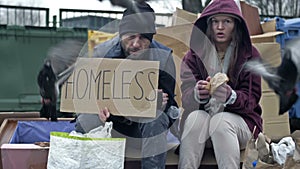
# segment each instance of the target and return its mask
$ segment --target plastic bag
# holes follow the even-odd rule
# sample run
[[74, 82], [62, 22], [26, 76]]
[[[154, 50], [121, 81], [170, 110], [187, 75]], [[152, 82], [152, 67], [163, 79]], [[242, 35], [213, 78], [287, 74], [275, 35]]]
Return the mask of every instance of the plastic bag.
[[256, 166], [253, 165], [253, 162], [257, 161], [258, 157], [258, 150], [256, 149], [255, 140], [256, 139], [251, 138], [247, 143], [247, 145], [245, 151], [244, 159], [242, 169], [252, 169]]
[[[50, 146], [48, 158], [47, 169], [92, 169], [124, 169], [125, 151], [125, 138], [93, 138], [89, 137], [73, 136], [68, 133], [62, 132], [50, 132]], [[90, 133], [89, 136], [95, 136], [95, 133], [105, 133], [110, 135], [111, 125], [105, 126], [101, 129], [97, 128]]]
[[207, 112], [212, 116], [213, 116], [218, 113], [223, 111], [224, 109], [224, 103], [222, 103], [215, 98], [212, 97], [209, 101], [205, 106], [206, 107], [204, 107]]
[[72, 136], [82, 137], [97, 138], [111, 138], [111, 132], [113, 123], [111, 122], [106, 122], [104, 126], [100, 126], [91, 130], [87, 133], [83, 134], [79, 132], [73, 131], [71, 131], [69, 135]]
[[294, 155], [292, 156], [287, 156], [287, 158], [284, 165], [284, 169], [299, 169], [300, 167], [300, 138], [298, 138], [299, 136], [298, 137], [293, 139], [295, 139], [295, 148]]
[[283, 165], [285, 163], [287, 155], [293, 155], [294, 153], [295, 148], [295, 144], [292, 138], [293, 137], [285, 137], [281, 139], [278, 144], [272, 143], [271, 144], [273, 157], [276, 162], [281, 165]]

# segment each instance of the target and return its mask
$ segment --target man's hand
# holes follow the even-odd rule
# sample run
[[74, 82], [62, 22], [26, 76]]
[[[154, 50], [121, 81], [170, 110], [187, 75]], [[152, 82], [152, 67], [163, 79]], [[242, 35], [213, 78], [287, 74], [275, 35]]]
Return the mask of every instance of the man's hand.
[[99, 114], [98, 114], [101, 121], [105, 123], [108, 118], [110, 117], [110, 113], [108, 108], [106, 106], [104, 109], [100, 110]]
[[157, 109], [164, 110], [167, 104], [168, 100], [169, 100], [168, 95], [167, 93], [164, 93], [162, 89], [158, 89], [158, 105], [162, 105], [157, 107], [159, 108]]

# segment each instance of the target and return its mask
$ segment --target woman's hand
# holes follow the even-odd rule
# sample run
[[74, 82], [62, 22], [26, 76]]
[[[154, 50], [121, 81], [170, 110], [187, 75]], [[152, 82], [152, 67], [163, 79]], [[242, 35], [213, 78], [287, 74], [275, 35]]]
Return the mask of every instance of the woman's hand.
[[212, 97], [217, 98], [215, 99], [221, 102], [221, 103], [225, 103], [227, 101], [231, 94], [232, 93], [232, 89], [228, 84], [224, 83], [225, 84], [220, 85], [215, 91], [212, 96]]
[[209, 90], [205, 87], [208, 85], [209, 85], [210, 79], [211, 79], [209, 75], [206, 80], [200, 80], [196, 83], [195, 87], [196, 97], [200, 100], [206, 100], [210, 98]]
[[100, 110], [99, 114], [98, 114], [101, 121], [105, 123], [110, 116], [110, 113], [108, 108], [106, 106], [104, 109]]

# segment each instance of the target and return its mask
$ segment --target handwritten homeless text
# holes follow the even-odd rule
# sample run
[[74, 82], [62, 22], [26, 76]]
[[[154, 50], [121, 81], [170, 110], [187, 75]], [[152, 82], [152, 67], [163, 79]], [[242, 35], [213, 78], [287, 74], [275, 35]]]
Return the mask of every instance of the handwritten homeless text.
[[87, 113], [99, 113], [99, 110], [105, 107], [108, 107], [112, 113], [116, 115], [128, 116], [155, 117], [156, 108], [159, 67], [159, 63], [154, 61], [138, 61], [118, 59], [85, 58], [80, 58], [77, 62], [75, 69], [73, 73], [65, 84], [63, 85], [61, 95], [61, 111]]

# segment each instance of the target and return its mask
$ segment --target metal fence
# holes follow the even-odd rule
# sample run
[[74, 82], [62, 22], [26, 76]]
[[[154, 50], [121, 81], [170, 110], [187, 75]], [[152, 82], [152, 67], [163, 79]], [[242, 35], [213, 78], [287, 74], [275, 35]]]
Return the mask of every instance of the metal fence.
[[[59, 25], [62, 27], [82, 27], [91, 29], [96, 30], [101, 30], [107, 32], [117, 32], [119, 21], [122, 17], [123, 12], [121, 11], [115, 11], [93, 10], [89, 10], [67, 9], [60, 9], [59, 12]], [[159, 13], [155, 13], [156, 17], [156, 26], [158, 27], [162, 27], [171, 26], [172, 22], [172, 14]]]
[[[49, 8], [22, 6], [0, 5], [0, 25], [9, 25], [28, 26], [51, 27], [72, 27], [87, 28], [96, 30], [101, 29], [107, 30], [110, 32], [114, 32], [118, 24], [119, 19], [121, 19], [123, 11], [89, 10], [69, 9], [59, 9], [58, 19], [55, 14], [51, 19], [49, 12]], [[172, 13], [156, 13], [156, 26], [161, 27], [172, 26]], [[260, 19], [262, 20], [267, 17], [271, 18], [276, 16], [274, 15], [260, 15]], [[277, 16], [286, 19], [291, 19], [291, 16]], [[50, 18], [52, 21], [50, 22]]]
[[[95, 10], [66, 9], [59, 9], [58, 19], [56, 15], [51, 18], [50, 19], [49, 8], [31, 7], [23, 6], [0, 5], [0, 25], [7, 25], [28, 26], [51, 27], [67, 27], [71, 28], [75, 27], [80, 28], [86, 28], [96, 30], [101, 30], [112, 32], [116, 32], [118, 25], [118, 23], [122, 16], [123, 11], [117, 11]], [[156, 17], [156, 27], [164, 27], [172, 25], [172, 13], [155, 13]], [[52, 22], [49, 20], [52, 19]]]
[[39, 26], [48, 27], [49, 25], [49, 10], [48, 8], [30, 7], [22, 6], [18, 6], [0, 5], [0, 24], [3, 25], [10, 25], [29, 26]]

